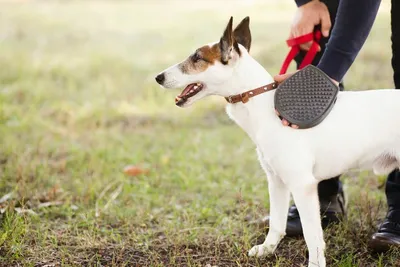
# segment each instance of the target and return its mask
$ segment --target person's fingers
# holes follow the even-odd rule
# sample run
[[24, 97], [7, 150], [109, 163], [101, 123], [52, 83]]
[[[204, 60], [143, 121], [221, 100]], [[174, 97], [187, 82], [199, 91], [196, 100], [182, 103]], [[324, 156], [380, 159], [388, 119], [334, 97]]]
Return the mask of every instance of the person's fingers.
[[[308, 27], [298, 27], [294, 29], [293, 28], [293, 33], [294, 37], [297, 37], [302, 36], [308, 34], [313, 31], [313, 26], [312, 24], [308, 25], [306, 26]], [[300, 44], [300, 49], [304, 51], [309, 51], [310, 47], [311, 48], [312, 43], [311, 41], [303, 44]], [[312, 25], [312, 28], [309, 27], [311, 27]]]
[[327, 37], [329, 36], [329, 32], [331, 28], [331, 22], [329, 12], [327, 9], [321, 12], [321, 29], [323, 36]]
[[[307, 51], [311, 48], [311, 45], [310, 46], [310, 47], [305, 48], [303, 49], [301, 44], [300, 47], [302, 50], [307, 50]], [[320, 45], [317, 45], [317, 52], [320, 52], [321, 50], [321, 49]], [[311, 44], [311, 41], [310, 43]], [[307, 44], [308, 46], [308, 43]]]
[[296, 38], [305, 34], [305, 29], [301, 28], [303, 27], [297, 26], [299, 27], [294, 28], [292, 32], [293, 32], [293, 37]]
[[275, 75], [274, 78], [275, 82], [280, 83], [287, 79], [288, 78], [294, 74], [292, 73], [285, 73], [287, 74]]
[[301, 44], [300, 47], [301, 50], [307, 51], [311, 48], [312, 42], [306, 42], [308, 43]]
[[[285, 119], [282, 119], [282, 124], [285, 126], [289, 126], [289, 122]], [[299, 129], [299, 126], [294, 124], [290, 125], [290, 127], [294, 129]], [[280, 116], [279, 112], [275, 109], [275, 114], [278, 116]]]

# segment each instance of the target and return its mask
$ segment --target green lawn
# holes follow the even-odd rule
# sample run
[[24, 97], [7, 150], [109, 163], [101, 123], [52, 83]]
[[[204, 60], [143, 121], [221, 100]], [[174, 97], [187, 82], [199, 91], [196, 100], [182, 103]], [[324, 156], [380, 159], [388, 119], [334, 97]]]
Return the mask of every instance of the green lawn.
[[[304, 239], [285, 238], [274, 256], [259, 260], [247, 257], [248, 248], [262, 240], [266, 230], [250, 223], [267, 215], [269, 209], [267, 183], [256, 157], [254, 146], [246, 135], [225, 115], [223, 99], [214, 97], [198, 103], [188, 109], [179, 109], [174, 104], [175, 92], [163, 90], [153, 81], [156, 73], [183, 59], [202, 44], [218, 40], [230, 16], [238, 23], [244, 16], [250, 15], [253, 38], [252, 54], [272, 74], [276, 74], [288, 50], [285, 44], [295, 6], [293, 1], [256, 1], [252, 4], [238, 0], [228, 1], [81, 1], [0, 2], [0, 207], [2, 212], [0, 234], [0, 265], [5, 266], [207, 266], [298, 266], [307, 262]], [[367, 249], [368, 240], [385, 214], [384, 177], [375, 178], [371, 173], [350, 172], [343, 177], [349, 201], [349, 214], [345, 222], [326, 231], [328, 264], [335, 266], [394, 266], [400, 264], [400, 253], [395, 251], [376, 256]], [[390, 57], [389, 6], [386, 0], [368, 40], [345, 80], [347, 90], [393, 87]], [[148, 174], [128, 177], [123, 171], [126, 165], [136, 165], [149, 170]]]

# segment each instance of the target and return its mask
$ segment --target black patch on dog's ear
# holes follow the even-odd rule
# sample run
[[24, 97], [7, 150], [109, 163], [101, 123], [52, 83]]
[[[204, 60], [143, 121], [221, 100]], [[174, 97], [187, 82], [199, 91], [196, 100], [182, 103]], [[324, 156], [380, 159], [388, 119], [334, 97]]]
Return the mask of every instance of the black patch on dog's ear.
[[248, 52], [250, 51], [251, 43], [252, 40], [251, 35], [250, 29], [249, 27], [250, 19], [248, 16], [244, 18], [235, 29], [233, 33], [233, 34], [235, 41], [244, 46]]
[[221, 62], [226, 65], [228, 63], [233, 46], [234, 41], [233, 34], [233, 17], [231, 17], [225, 30], [222, 37], [220, 39], [220, 44], [219, 42], [221, 53]]

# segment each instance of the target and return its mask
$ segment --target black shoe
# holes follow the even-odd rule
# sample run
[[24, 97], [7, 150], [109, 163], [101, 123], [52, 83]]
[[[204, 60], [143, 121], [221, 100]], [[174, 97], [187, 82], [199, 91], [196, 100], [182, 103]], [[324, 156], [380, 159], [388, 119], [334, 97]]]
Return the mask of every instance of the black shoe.
[[[324, 229], [328, 226], [332, 224], [337, 223], [341, 221], [345, 215], [345, 200], [343, 191], [340, 187], [339, 193], [335, 196], [328, 200], [320, 199], [320, 208], [321, 220], [322, 228]], [[286, 236], [293, 237], [299, 236], [303, 235], [302, 227], [299, 214], [297, 207], [294, 205], [289, 208], [289, 211], [286, 230]]]
[[389, 250], [393, 246], [400, 248], [400, 210], [391, 209], [388, 213], [385, 219], [378, 229], [378, 233], [373, 234], [369, 243], [369, 247], [376, 252], [385, 252]]

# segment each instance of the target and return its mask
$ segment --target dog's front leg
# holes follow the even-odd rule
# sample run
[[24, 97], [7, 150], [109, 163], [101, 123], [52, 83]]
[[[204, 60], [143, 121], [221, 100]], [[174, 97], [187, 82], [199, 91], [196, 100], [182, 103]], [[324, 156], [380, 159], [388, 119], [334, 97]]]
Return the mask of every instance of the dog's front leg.
[[320, 211], [318, 196], [318, 190], [317, 192], [318, 183], [312, 175], [307, 177], [298, 175], [298, 177], [301, 184], [297, 182], [295, 185], [289, 185], [297, 208], [298, 208], [303, 229], [303, 233], [309, 252], [309, 262], [308, 266], [313, 266], [326, 267], [326, 262], [324, 253], [325, 249], [325, 243], [323, 237], [323, 232], [321, 224], [320, 214], [319, 209]]
[[263, 244], [255, 246], [249, 251], [249, 256], [254, 256], [261, 257], [265, 255], [273, 253], [281, 240], [285, 236], [287, 220], [288, 211], [290, 199], [290, 193], [288, 189], [281, 179], [272, 175], [267, 173], [268, 181], [269, 192], [270, 202], [270, 220], [269, 231], [265, 240]]

